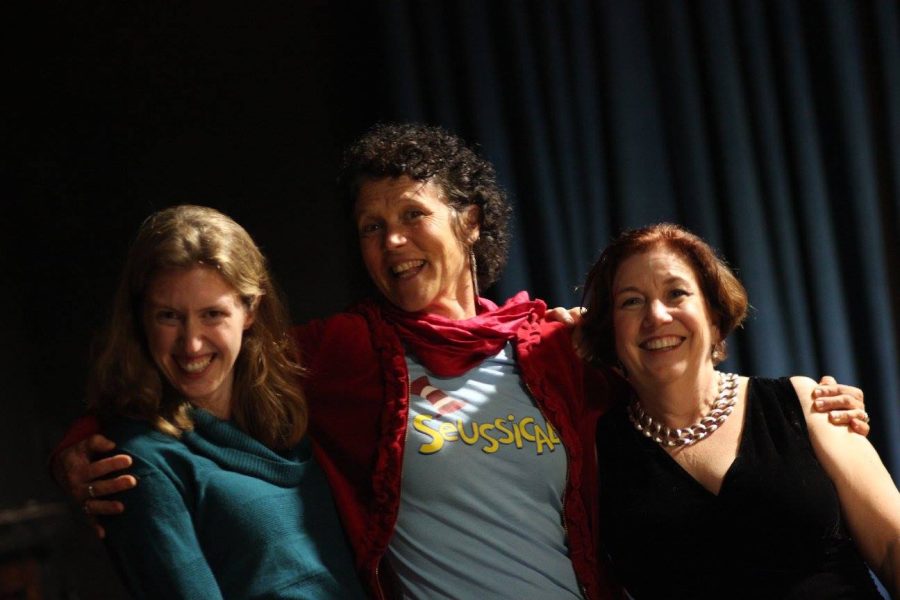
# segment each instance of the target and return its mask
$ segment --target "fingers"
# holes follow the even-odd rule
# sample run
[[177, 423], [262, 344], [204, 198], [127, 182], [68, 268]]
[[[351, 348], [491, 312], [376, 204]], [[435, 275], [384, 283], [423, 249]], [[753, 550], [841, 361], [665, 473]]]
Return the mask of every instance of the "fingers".
[[137, 481], [135, 477], [131, 475], [123, 475], [110, 479], [95, 480], [86, 486], [86, 499], [92, 499], [103, 498], [103, 497], [133, 488], [137, 485]]
[[102, 500], [93, 499], [85, 501], [82, 505], [83, 512], [90, 517], [101, 515], [117, 515], [123, 513], [125, 508], [123, 503], [118, 501]]
[[864, 423], [869, 423], [869, 416], [863, 409], [853, 409], [851, 410], [834, 410], [829, 413], [829, 421], [834, 424], [843, 425], [849, 425], [854, 420]]
[[54, 462], [53, 469], [55, 478], [76, 502], [82, 503], [91, 497], [91, 491], [98, 497], [133, 487], [137, 483], [131, 475], [107, 479], [111, 474], [129, 468], [133, 462], [130, 456], [121, 454], [91, 462], [92, 457], [103, 449], [110, 450], [115, 447], [111, 441], [101, 435], [95, 435], [63, 451]]
[[85, 473], [86, 479], [89, 481], [107, 476], [114, 472], [123, 470], [131, 466], [132, 460], [130, 456], [123, 454], [113, 456], [90, 463], [86, 466]]
[[819, 384], [824, 386], [835, 385], [838, 383], [834, 377], [827, 375], [825, 375], [820, 379]]
[[563, 307], [555, 307], [555, 308], [548, 310], [545, 316], [548, 321], [553, 321], [562, 323], [569, 326], [573, 326], [575, 324], [575, 320], [569, 310]]
[[105, 528], [97, 522], [95, 520], [92, 524], [95, 533], [100, 540], [104, 539], [106, 535]]
[[106, 453], [112, 451], [115, 447], [115, 443], [111, 440], [100, 434], [95, 434], [81, 442], [89, 453], [93, 454], [96, 453]]
[[567, 308], [563, 307], [555, 307], [547, 311], [546, 316], [547, 320], [563, 323], [568, 326], [576, 326], [580, 324], [583, 318], [584, 308], [580, 307]]
[[857, 387], [839, 384], [833, 377], [825, 375], [821, 378], [818, 385], [813, 391], [813, 397], [816, 401], [815, 405], [817, 411], [828, 411], [838, 409], [865, 409], [864, 396], [862, 390]]
[[[825, 388], [819, 387], [812, 392], [815, 399], [814, 405], [817, 411], [824, 412], [835, 410], [864, 410], [865, 406], [861, 398], [854, 394], [831, 388]], [[837, 387], [842, 388], [845, 386], [838, 386]]]
[[115, 447], [113, 442], [101, 435], [97, 434], [79, 442], [60, 452], [54, 460], [53, 469], [54, 477], [60, 485], [72, 496], [78, 500], [82, 500], [79, 496], [84, 485], [96, 476], [91, 474], [89, 469], [93, 456], [100, 452], [108, 452]]
[[865, 437], [868, 437], [870, 430], [870, 425], [867, 418], [865, 421], [857, 419], [852, 419], [850, 426], [851, 430]]

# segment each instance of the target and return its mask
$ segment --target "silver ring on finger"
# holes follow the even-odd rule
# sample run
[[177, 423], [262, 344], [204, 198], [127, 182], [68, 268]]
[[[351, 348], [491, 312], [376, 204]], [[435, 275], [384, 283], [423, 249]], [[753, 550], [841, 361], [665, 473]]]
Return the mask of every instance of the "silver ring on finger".
[[87, 487], [87, 491], [90, 498], [95, 498], [96, 496], [95, 492], [94, 487], [91, 483]]

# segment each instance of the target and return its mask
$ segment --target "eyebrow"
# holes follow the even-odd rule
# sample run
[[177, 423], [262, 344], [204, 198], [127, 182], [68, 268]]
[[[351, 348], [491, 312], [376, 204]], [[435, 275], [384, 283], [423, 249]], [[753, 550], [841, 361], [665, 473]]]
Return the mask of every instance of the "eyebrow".
[[[663, 284], [669, 285], [675, 283], [689, 285], [690, 283], [688, 280], [680, 276], [671, 276], [664, 280]], [[625, 292], [636, 292], [640, 294], [641, 290], [635, 286], [627, 286], [613, 292], [613, 295], [618, 295]]]
[[[424, 200], [411, 193], [405, 193], [397, 199], [408, 204], [412, 203], [418, 206], [423, 206], [426, 204]], [[359, 208], [354, 208], [353, 213], [353, 218], [357, 219], [370, 216], [373, 212], [357, 209]]]

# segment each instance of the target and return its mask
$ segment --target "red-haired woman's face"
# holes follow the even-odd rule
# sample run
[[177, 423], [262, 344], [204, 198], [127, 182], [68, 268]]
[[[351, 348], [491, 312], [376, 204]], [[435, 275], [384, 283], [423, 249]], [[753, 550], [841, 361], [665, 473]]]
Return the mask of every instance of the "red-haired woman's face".
[[711, 349], [719, 340], [719, 332], [712, 320], [708, 305], [692, 268], [681, 255], [663, 246], [657, 246], [647, 251], [630, 256], [620, 264], [613, 282], [613, 322], [617, 354], [632, 381], [639, 387], [669, 383], [685, 376], [691, 377], [702, 369], [712, 364]]

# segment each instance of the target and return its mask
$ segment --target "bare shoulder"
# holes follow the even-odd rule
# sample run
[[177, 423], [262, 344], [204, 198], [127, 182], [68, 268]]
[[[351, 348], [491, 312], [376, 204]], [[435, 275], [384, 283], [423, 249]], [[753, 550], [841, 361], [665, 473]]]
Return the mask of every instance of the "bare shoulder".
[[813, 390], [817, 387], [818, 383], [814, 380], [805, 376], [792, 376], [790, 380], [792, 384], [808, 420], [810, 415], [813, 401]]

